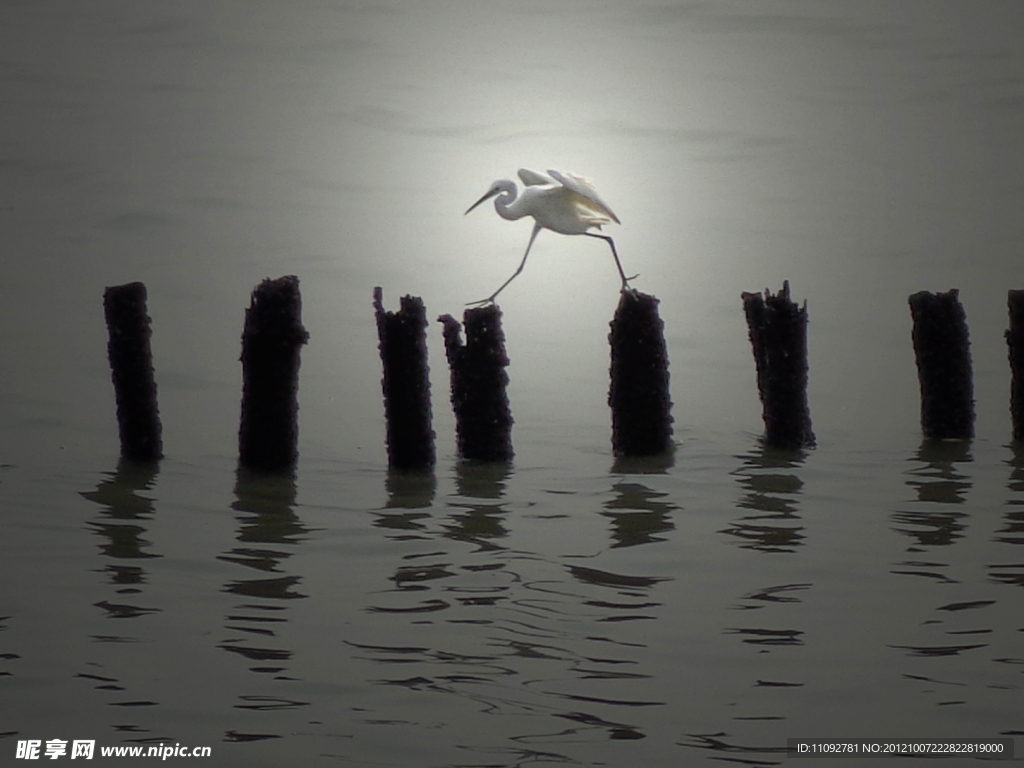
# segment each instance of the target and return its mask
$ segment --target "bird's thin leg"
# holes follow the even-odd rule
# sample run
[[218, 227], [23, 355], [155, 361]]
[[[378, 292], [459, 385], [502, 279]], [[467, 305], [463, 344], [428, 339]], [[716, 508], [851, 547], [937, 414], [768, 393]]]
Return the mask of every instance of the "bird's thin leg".
[[614, 259], [622, 280], [622, 290], [629, 290], [628, 282], [639, 276], [638, 274], [631, 277], [627, 278], [624, 272], [615, 247], [613, 239], [609, 236], [589, 232], [585, 232], [586, 235], [604, 240], [610, 245]]
[[467, 304], [467, 306], [482, 304], [492, 303], [497, 295], [522, 272], [532, 245], [537, 235], [542, 227], [538, 224], [535, 224], [529, 240], [528, 245], [520, 264], [514, 273], [489, 297], [485, 299]]

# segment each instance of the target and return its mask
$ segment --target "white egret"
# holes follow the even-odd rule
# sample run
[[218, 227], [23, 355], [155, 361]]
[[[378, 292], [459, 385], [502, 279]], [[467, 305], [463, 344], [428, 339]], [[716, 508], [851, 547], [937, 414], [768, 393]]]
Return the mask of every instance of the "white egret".
[[466, 215], [482, 203], [496, 195], [494, 208], [503, 219], [514, 220], [527, 216], [534, 217], [534, 226], [525, 252], [519, 267], [491, 296], [473, 304], [491, 303], [505, 287], [522, 272], [532, 245], [539, 231], [544, 228], [566, 235], [585, 235], [605, 240], [609, 244], [622, 280], [622, 290], [629, 290], [628, 282], [636, 277], [626, 277], [618, 257], [613, 240], [610, 236], [588, 232], [592, 228], [600, 229], [603, 224], [620, 221], [588, 181], [571, 173], [548, 170], [547, 175], [521, 168], [517, 173], [525, 186], [520, 196], [515, 182], [508, 180], [496, 180], [484, 195], [466, 211]]

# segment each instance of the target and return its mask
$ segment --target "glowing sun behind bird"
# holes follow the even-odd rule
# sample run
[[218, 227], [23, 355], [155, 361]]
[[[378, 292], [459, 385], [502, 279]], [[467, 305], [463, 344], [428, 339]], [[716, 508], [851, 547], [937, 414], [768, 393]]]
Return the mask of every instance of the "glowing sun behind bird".
[[472, 304], [492, 303], [497, 295], [522, 272], [532, 245], [540, 230], [545, 229], [568, 235], [585, 235], [605, 240], [609, 244], [622, 281], [622, 290], [629, 290], [628, 282], [638, 276], [626, 277], [618, 257], [613, 240], [610, 236], [588, 232], [592, 228], [599, 229], [605, 224], [620, 221], [588, 181], [571, 173], [548, 170], [547, 175], [526, 169], [519, 169], [518, 174], [524, 185], [521, 196], [515, 182], [508, 180], [496, 180], [484, 195], [466, 211], [466, 215], [485, 201], [495, 196], [495, 210], [504, 219], [515, 220], [528, 216], [533, 216], [534, 225], [527, 247], [519, 267], [491, 296]]

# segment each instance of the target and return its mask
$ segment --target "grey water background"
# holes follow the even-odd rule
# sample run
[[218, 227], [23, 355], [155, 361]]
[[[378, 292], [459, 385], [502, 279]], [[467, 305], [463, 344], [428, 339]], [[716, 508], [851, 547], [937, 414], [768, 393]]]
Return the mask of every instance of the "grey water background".
[[[1024, 287], [1024, 45], [1024, 6], [1015, 2], [518, 2], [196, 2], [0, 2], [0, 753], [29, 737], [213, 746], [215, 764], [429, 765], [433, 766], [782, 764], [786, 737], [1024, 736], [1024, 455], [1009, 442], [1006, 289]], [[431, 316], [453, 312], [494, 290], [518, 265], [530, 224], [501, 221], [489, 207], [461, 216], [495, 178], [512, 178], [518, 167], [568, 169], [590, 177], [624, 224], [608, 229], [637, 288], [658, 295], [670, 353], [677, 447], [670, 464], [616, 465], [610, 451], [607, 330], [618, 298], [618, 274], [602, 242], [541, 233], [524, 272], [502, 295], [517, 459], [507, 469], [464, 466], [456, 458], [439, 324], [429, 330], [438, 467], [420, 482], [387, 474], [372, 289], [379, 284], [391, 309], [405, 292], [422, 296]], [[302, 356], [299, 466], [293, 481], [240, 480], [235, 473], [243, 309], [260, 279], [298, 274], [310, 341]], [[740, 292], [780, 288], [784, 278], [809, 308], [810, 400], [818, 447], [797, 455], [765, 452]], [[922, 444], [907, 295], [959, 287], [971, 330], [979, 421], [971, 443]], [[101, 301], [105, 285], [146, 282], [166, 457], [154, 473], [120, 467]]]

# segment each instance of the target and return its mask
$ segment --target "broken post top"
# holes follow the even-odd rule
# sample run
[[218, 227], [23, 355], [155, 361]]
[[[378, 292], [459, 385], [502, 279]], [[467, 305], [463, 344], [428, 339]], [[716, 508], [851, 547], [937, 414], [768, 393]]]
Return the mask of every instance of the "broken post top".
[[381, 287], [375, 287], [373, 293], [375, 314], [379, 330], [383, 328], [385, 323], [408, 322], [423, 326], [427, 324], [425, 306], [421, 297], [406, 295], [400, 298], [400, 308], [397, 312], [385, 310], [383, 303], [383, 293]]
[[771, 447], [790, 450], [813, 446], [815, 442], [807, 398], [808, 360], [807, 345], [807, 301], [801, 306], [791, 300], [788, 279], [774, 296], [766, 287], [764, 294], [743, 292], [742, 297], [756, 369], [757, 385], [765, 428], [765, 444]]
[[147, 305], [148, 296], [146, 286], [141, 281], [109, 287], [104, 290], [104, 312], [112, 344], [124, 344], [147, 345], [145, 355], [149, 358], [148, 343], [151, 333]]
[[409, 295], [402, 297], [398, 312], [386, 311], [383, 305], [383, 293], [381, 287], [374, 287], [373, 296], [379, 343], [378, 347], [383, 368], [382, 388], [387, 429], [387, 447], [389, 468], [406, 471], [429, 471], [435, 463], [434, 434], [431, 424], [432, 418], [426, 336], [427, 319], [425, 306], [421, 298]]
[[275, 279], [266, 278], [252, 291], [250, 307], [246, 310], [246, 322], [243, 336], [251, 338], [255, 336], [271, 338], [276, 338], [282, 343], [290, 345], [308, 343], [309, 335], [301, 321], [301, 297], [298, 277], [291, 275]]
[[[501, 323], [502, 313], [496, 304], [465, 309], [462, 325], [448, 313], [437, 318], [443, 327], [446, 355], [450, 363], [464, 355], [491, 357], [494, 365], [503, 367], [509, 364], [504, 345], [505, 339]], [[466, 341], [462, 342], [461, 333], [465, 327]]]
[[959, 290], [954, 288], [946, 292], [935, 293], [928, 291], [920, 291], [909, 296], [908, 301], [913, 313], [923, 312], [950, 311], [954, 313], [963, 314], [963, 310], [959, 300]]
[[749, 317], [751, 312], [762, 312], [767, 308], [793, 316], [806, 315], [807, 311], [807, 303], [806, 298], [801, 306], [791, 300], [790, 287], [788, 280], [784, 280], [782, 289], [774, 294], [767, 288], [761, 293], [742, 292], [741, 297]]
[[512, 418], [506, 391], [508, 358], [505, 351], [505, 339], [501, 324], [501, 312], [494, 304], [464, 310], [466, 341], [462, 342], [460, 324], [450, 315], [443, 315], [437, 319], [443, 326], [446, 354], [450, 366], [451, 400], [456, 419], [456, 433], [459, 455], [465, 459], [493, 462], [509, 462], [514, 454], [511, 439]]
[[634, 290], [623, 290], [620, 295], [614, 318], [609, 325], [613, 326], [617, 323], [643, 319], [647, 323], [658, 323], [660, 328], [663, 324], [658, 313], [659, 300], [652, 295]]
[[122, 285], [107, 287], [104, 292], [104, 301], [105, 305], [109, 305], [113, 303], [134, 304], [138, 302], [144, 302], [148, 299], [147, 290], [143, 282], [133, 282]]

